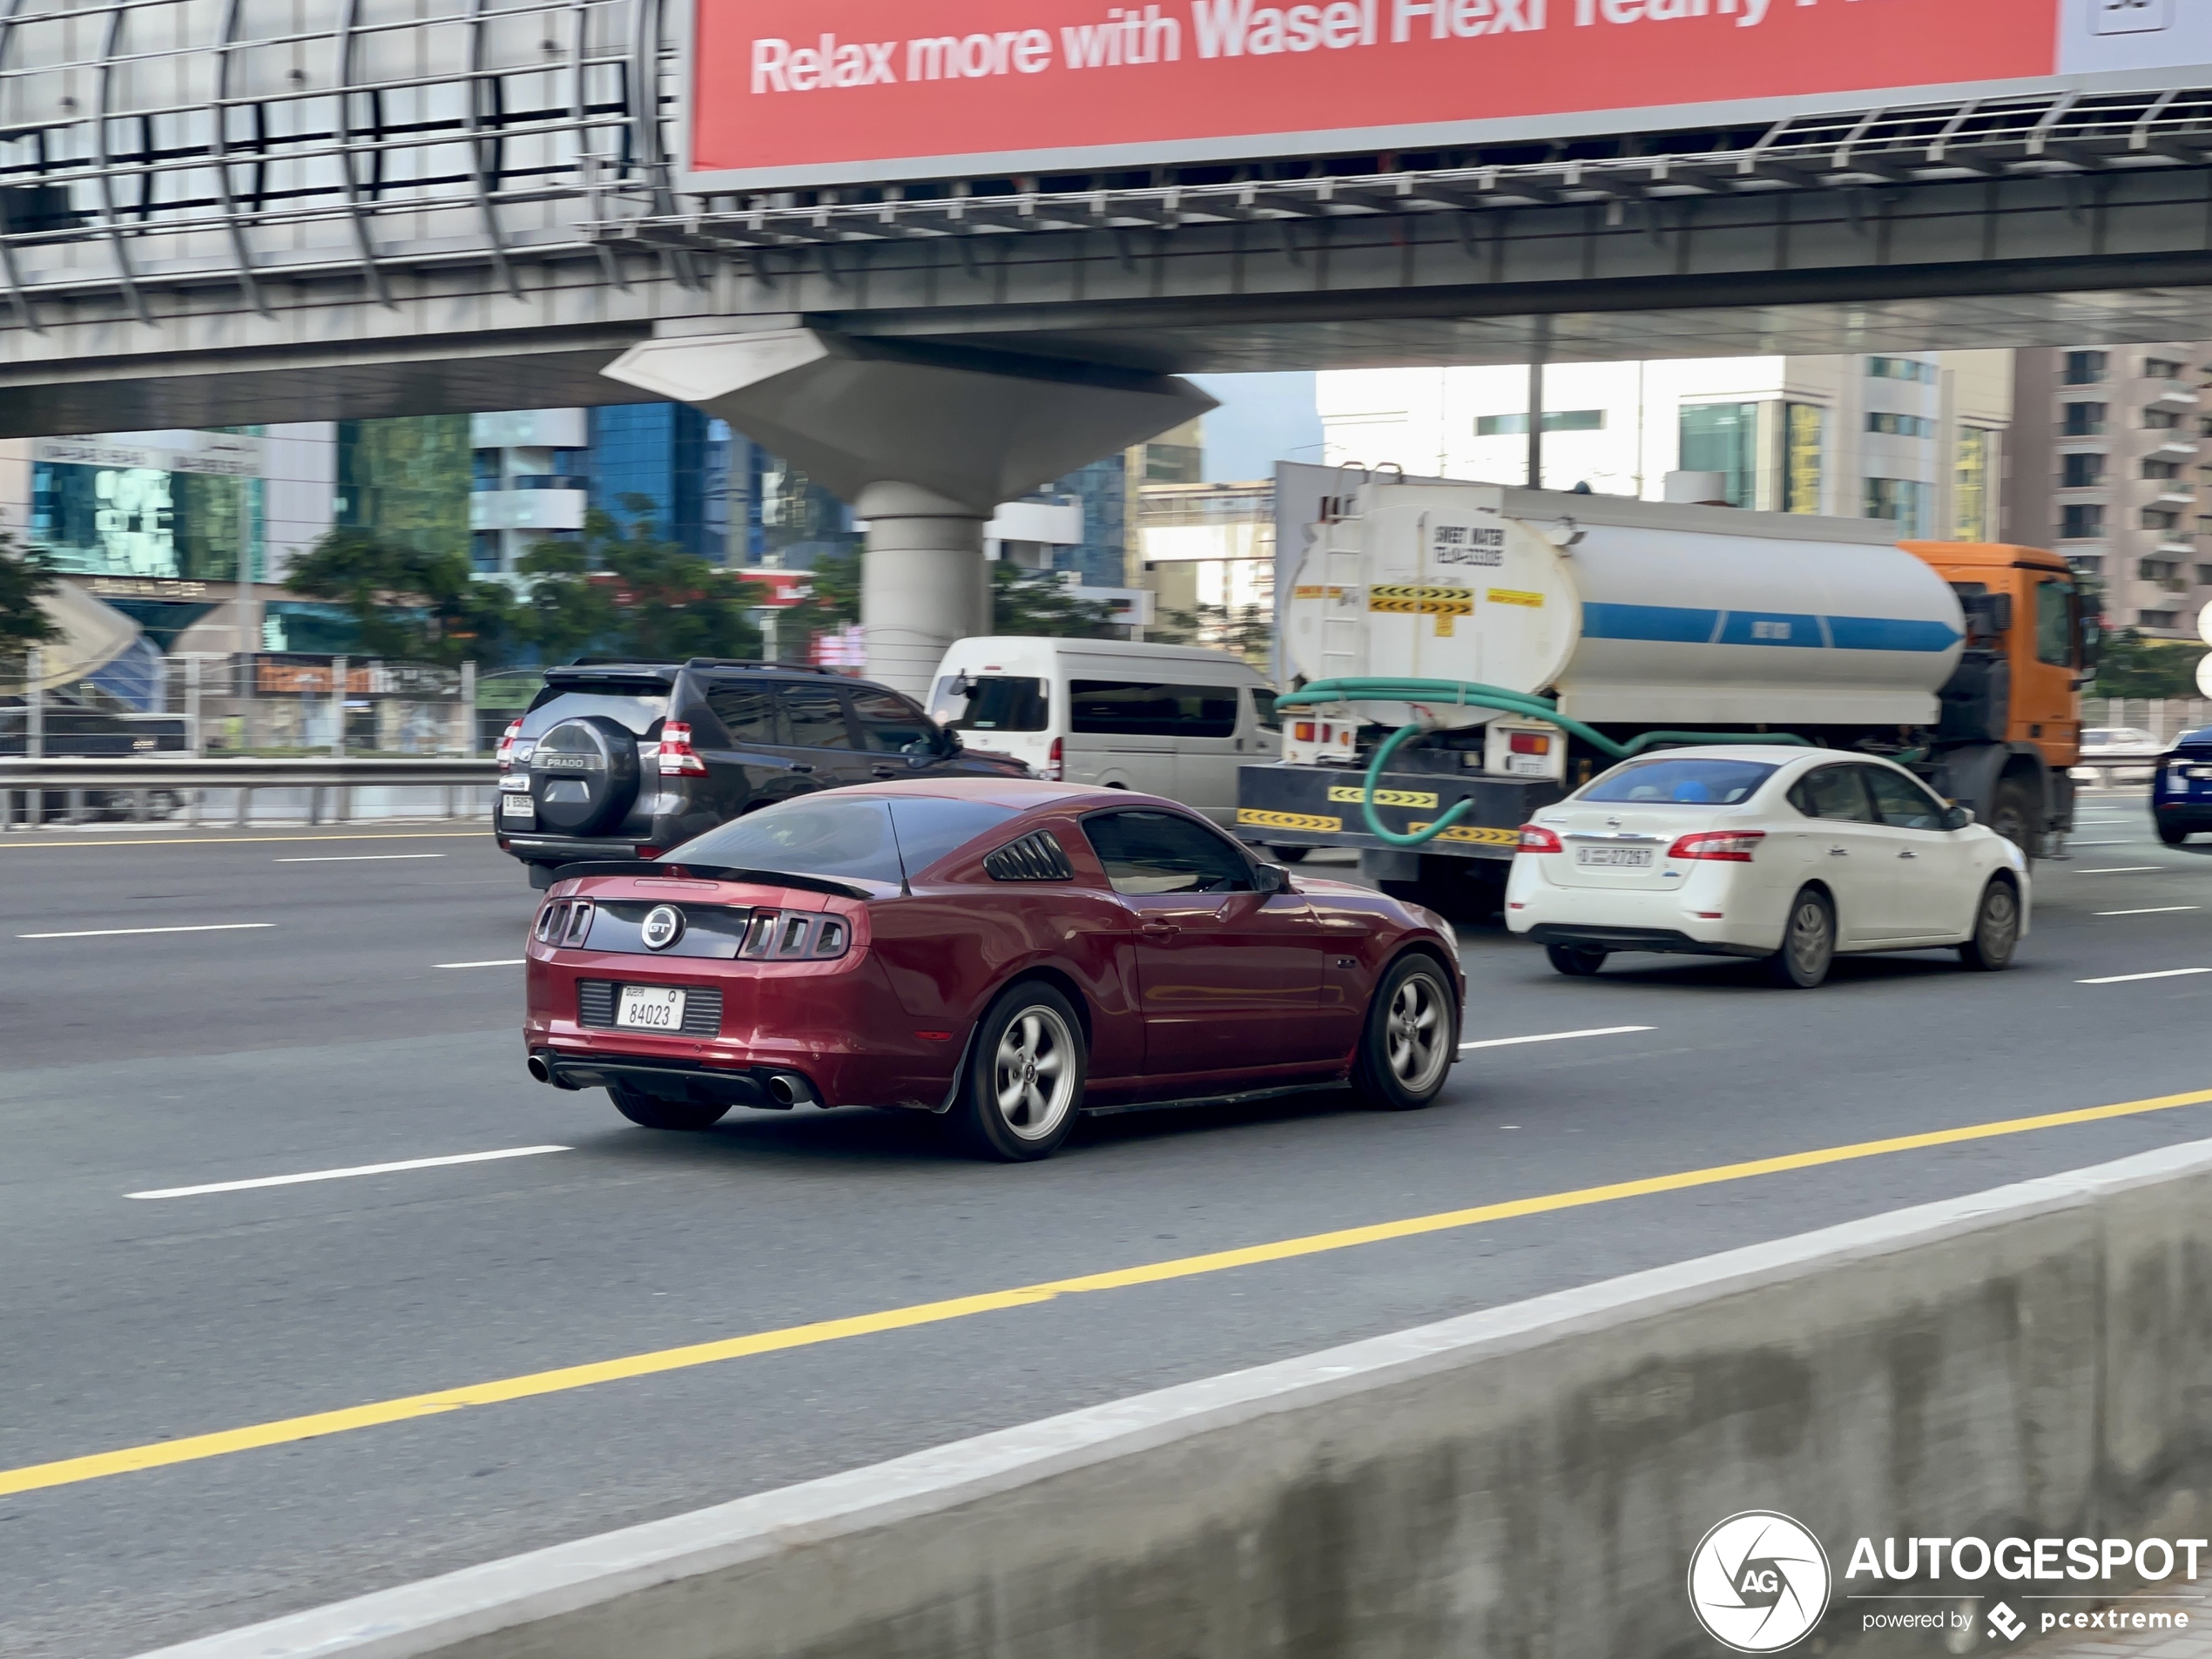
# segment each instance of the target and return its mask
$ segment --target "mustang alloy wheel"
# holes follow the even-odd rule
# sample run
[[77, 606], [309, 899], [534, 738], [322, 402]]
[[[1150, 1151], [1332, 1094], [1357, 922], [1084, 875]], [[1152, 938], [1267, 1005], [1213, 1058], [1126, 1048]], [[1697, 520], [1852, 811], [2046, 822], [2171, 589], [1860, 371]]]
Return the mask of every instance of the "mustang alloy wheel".
[[1064, 996], [1048, 984], [1032, 981], [1015, 985], [1000, 997], [985, 1016], [972, 1050], [966, 1084], [952, 1114], [957, 1128], [971, 1149], [981, 1156], [1008, 1161], [1028, 1161], [1049, 1157], [1068, 1136], [1081, 1103], [1086, 1074], [1086, 1053], [1080, 1021]]
[[1444, 968], [1426, 954], [1413, 953], [1399, 958], [1385, 974], [1372, 998], [1352, 1072], [1354, 1089], [1366, 1104], [1388, 1109], [1413, 1109], [1429, 1105], [1437, 1096], [1458, 1054], [1459, 1010], [1456, 992]]

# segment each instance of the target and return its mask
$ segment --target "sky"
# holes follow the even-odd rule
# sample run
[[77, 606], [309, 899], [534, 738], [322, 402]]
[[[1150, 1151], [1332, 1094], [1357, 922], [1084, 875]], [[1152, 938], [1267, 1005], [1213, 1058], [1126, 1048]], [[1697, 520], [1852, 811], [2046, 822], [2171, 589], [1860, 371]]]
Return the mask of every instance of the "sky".
[[1310, 372], [1189, 375], [1189, 379], [1220, 401], [1221, 408], [1204, 416], [1204, 465], [1207, 482], [1231, 482], [1271, 478], [1277, 460], [1318, 462], [1323, 459], [1323, 430], [1316, 405], [1316, 375]]

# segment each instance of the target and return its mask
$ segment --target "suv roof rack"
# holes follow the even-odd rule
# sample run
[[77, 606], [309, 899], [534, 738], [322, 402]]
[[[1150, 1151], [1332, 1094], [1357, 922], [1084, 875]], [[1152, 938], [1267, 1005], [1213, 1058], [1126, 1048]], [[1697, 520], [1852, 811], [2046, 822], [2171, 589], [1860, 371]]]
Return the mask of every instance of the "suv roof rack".
[[696, 657], [687, 660], [684, 666], [689, 668], [741, 669], [765, 671], [799, 673], [812, 672], [820, 675], [834, 676], [837, 671], [814, 664], [779, 662], [767, 662], [756, 659], [732, 659]]

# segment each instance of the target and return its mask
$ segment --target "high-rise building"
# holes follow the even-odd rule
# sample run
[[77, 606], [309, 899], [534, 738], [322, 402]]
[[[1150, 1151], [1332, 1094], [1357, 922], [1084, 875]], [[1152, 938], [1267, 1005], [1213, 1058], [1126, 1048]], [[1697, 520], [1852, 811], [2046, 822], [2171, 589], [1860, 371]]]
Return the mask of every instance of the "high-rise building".
[[2212, 427], [2202, 397], [2212, 379], [2212, 342], [2196, 341], [2100, 349], [2027, 348], [2016, 354], [2013, 463], [2004, 499], [2007, 538], [2055, 548], [2101, 589], [2105, 624], [2160, 637], [2195, 637], [2197, 615], [2212, 596], [2212, 551], [2200, 551], [2200, 535], [2212, 530], [2195, 491], [2210, 469], [2200, 465]]
[[[1994, 494], [2012, 395], [2006, 353], [1982, 351], [1888, 355], [1673, 360], [1550, 365], [1541, 377], [1542, 486], [1662, 499], [1666, 474], [1679, 470], [1720, 474], [1722, 496], [1732, 505], [1764, 510], [1893, 519], [1902, 536], [1971, 540], [1995, 534]], [[1329, 461], [1516, 484], [1527, 482], [1530, 374], [1519, 366], [1324, 372], [1317, 386]]]

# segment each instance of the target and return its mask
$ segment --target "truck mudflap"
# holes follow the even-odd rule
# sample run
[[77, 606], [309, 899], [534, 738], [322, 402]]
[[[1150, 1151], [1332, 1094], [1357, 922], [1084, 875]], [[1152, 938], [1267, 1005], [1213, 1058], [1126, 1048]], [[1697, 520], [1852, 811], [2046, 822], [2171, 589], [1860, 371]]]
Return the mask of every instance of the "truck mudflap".
[[[1536, 809], [1564, 797], [1566, 787], [1552, 781], [1514, 779], [1479, 773], [1390, 772], [1378, 781], [1375, 806], [1383, 823], [1394, 832], [1413, 833], [1433, 822], [1462, 799], [1474, 801], [1473, 809], [1457, 823], [1418, 849], [1421, 854], [1509, 860], [1519, 840], [1519, 828]], [[1247, 843], [1261, 846], [1344, 846], [1364, 849], [1386, 848], [1389, 845], [1368, 831], [1363, 812], [1364, 770], [1271, 764], [1239, 767], [1236, 833]]]

